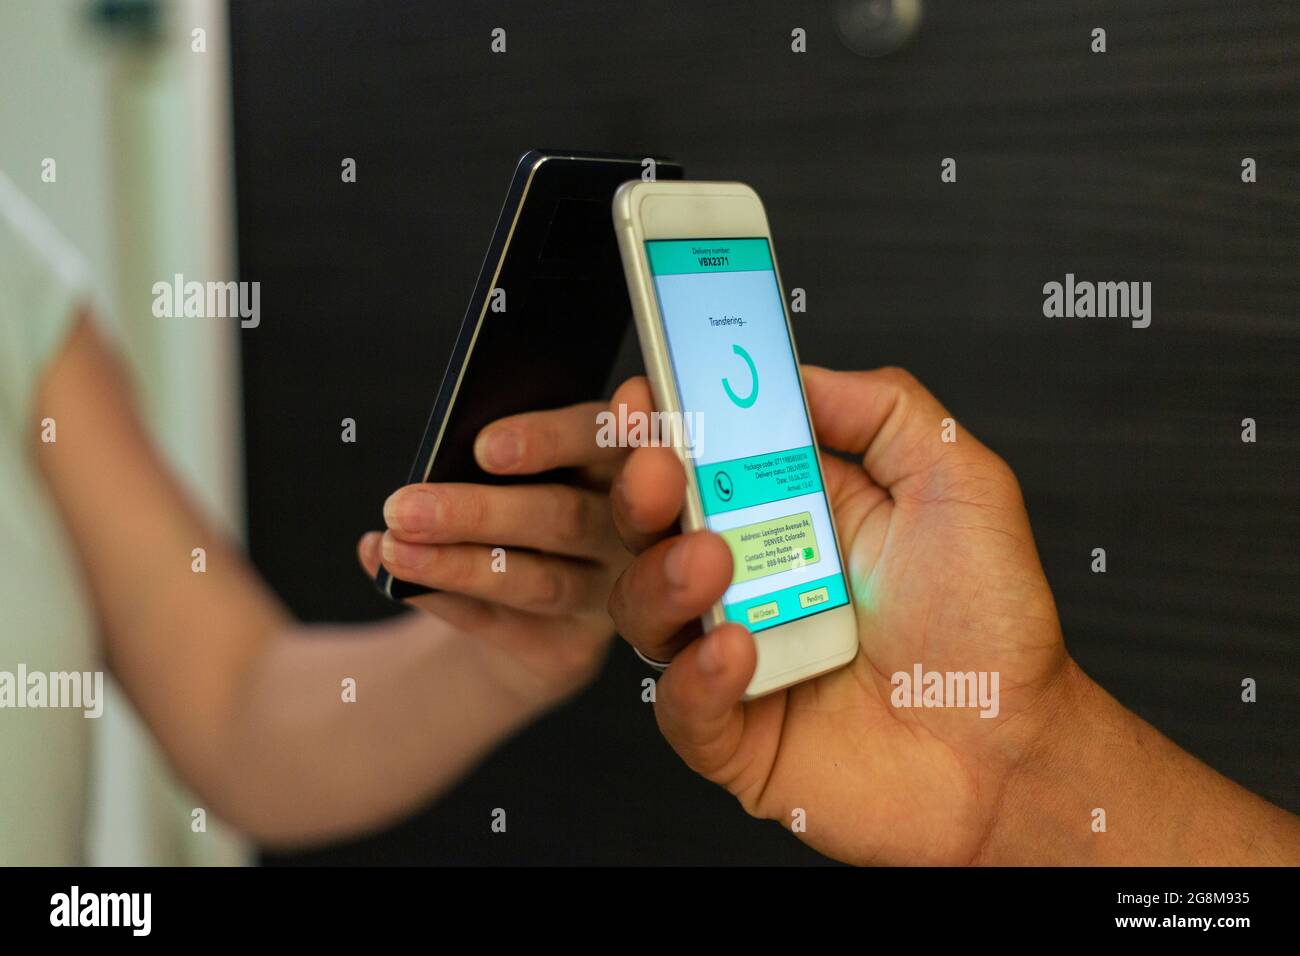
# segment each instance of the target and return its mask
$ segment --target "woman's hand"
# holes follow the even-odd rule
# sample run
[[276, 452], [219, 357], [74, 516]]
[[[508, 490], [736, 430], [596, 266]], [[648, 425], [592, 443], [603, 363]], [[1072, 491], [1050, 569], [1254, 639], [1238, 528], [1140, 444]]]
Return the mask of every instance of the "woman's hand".
[[415, 597], [409, 602], [481, 641], [491, 671], [532, 704], [546, 705], [570, 694], [595, 675], [614, 630], [606, 605], [612, 584], [630, 559], [613, 527], [607, 488], [626, 451], [597, 445], [597, 414], [607, 406], [595, 402], [503, 418], [484, 429], [476, 439], [475, 456], [482, 469], [498, 475], [530, 475], [558, 468], [575, 469], [580, 484], [525, 484], [496, 486], [472, 484], [413, 484], [396, 491], [383, 506], [387, 532], [370, 532], [359, 541], [359, 557], [367, 572], [373, 575], [381, 563], [399, 579], [436, 589], [436, 593]]

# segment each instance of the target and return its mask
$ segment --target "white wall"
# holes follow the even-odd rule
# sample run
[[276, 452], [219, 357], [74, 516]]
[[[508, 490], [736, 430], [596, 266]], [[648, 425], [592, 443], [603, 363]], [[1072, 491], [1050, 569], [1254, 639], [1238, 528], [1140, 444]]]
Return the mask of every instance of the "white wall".
[[[89, 259], [100, 294], [102, 318], [115, 330], [135, 372], [154, 437], [197, 495], [229, 529], [242, 528], [238, 446], [237, 322], [154, 319], [150, 309], [152, 283], [178, 272], [200, 279], [234, 278], [225, 0], [162, 0], [167, 31], [160, 43], [148, 46], [108, 38], [90, 24], [87, 0], [0, 0], [0, 167]], [[115, 690], [98, 731], [90, 861], [103, 864], [234, 863], [244, 860], [244, 849], [209, 815], [207, 834], [191, 833], [190, 810], [199, 804], [179, 789], [147, 736]], [[57, 161], [57, 182], [41, 182], [41, 162], [48, 156]], [[191, 50], [191, 29], [206, 29], [207, 53]]]

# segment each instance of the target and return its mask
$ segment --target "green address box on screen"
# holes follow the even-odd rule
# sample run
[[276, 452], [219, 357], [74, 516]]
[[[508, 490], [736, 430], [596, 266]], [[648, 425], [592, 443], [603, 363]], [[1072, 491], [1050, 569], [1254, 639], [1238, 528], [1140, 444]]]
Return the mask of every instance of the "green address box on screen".
[[700, 466], [696, 471], [706, 515], [718, 514], [821, 491], [822, 485], [814, 447], [810, 445], [802, 447]]
[[664, 275], [771, 270], [773, 266], [768, 241], [762, 238], [675, 240], [647, 240], [646, 245], [652, 275]]
[[734, 569], [733, 586], [773, 574], [814, 564], [821, 559], [810, 511], [769, 519], [721, 532], [733, 555]]

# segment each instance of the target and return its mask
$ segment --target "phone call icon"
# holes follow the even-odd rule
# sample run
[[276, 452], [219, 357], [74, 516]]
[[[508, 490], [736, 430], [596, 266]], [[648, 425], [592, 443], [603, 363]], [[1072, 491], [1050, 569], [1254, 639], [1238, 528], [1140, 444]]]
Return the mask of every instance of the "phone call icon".
[[714, 477], [714, 488], [720, 499], [725, 502], [730, 500], [734, 493], [734, 486], [730, 477], [725, 471], [718, 471]]

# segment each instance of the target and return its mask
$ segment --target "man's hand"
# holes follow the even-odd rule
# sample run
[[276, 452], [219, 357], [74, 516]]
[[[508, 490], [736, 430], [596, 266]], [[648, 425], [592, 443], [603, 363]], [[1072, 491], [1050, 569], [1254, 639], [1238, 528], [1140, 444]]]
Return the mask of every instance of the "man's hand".
[[595, 674], [614, 629], [606, 609], [610, 587], [629, 559], [613, 528], [608, 492], [610, 480], [626, 451], [597, 447], [597, 415], [606, 405], [589, 402], [563, 409], [528, 413], [501, 419], [483, 430], [475, 445], [476, 460], [487, 472], [505, 475], [535, 474], [556, 468], [577, 469], [582, 486], [556, 484], [495, 486], [468, 484], [415, 484], [397, 490], [384, 505], [387, 533], [370, 532], [359, 542], [359, 558], [372, 576], [381, 562], [400, 579], [438, 589], [409, 602], [481, 640], [490, 670], [531, 703], [545, 706], [571, 693]]
[[[669, 448], [637, 449], [614, 488], [616, 518], [632, 549], [644, 551], [617, 584], [610, 607], [622, 631], [646, 656], [674, 661], [659, 683], [656, 713], [664, 734], [690, 766], [732, 792], [750, 813], [789, 824], [797, 808], [806, 813], [805, 841], [833, 857], [856, 862], [957, 864], [973, 860], [989, 833], [1005, 786], [1020, 761], [1034, 748], [1051, 710], [1044, 702], [1068, 663], [1050, 590], [1040, 567], [1019, 488], [1008, 466], [964, 430], [950, 444], [941, 440], [947, 411], [907, 373], [892, 370], [847, 374], [806, 367], [804, 383], [822, 446], [855, 456], [853, 463], [826, 453], [821, 462], [858, 614], [861, 653], [849, 666], [753, 702], [738, 703], [756, 664], [752, 639], [740, 625], [728, 624], [697, 641], [689, 624], [719, 598], [731, 579], [732, 559], [722, 539], [705, 531], [648, 544], [676, 520], [685, 492], [680, 466]], [[891, 675], [920, 664], [924, 671], [998, 671], [1001, 709], [991, 720], [974, 709], [906, 709], [890, 705]], [[650, 399], [644, 380], [632, 380], [614, 399], [648, 411]]]
[[[750, 813], [790, 825], [802, 809], [800, 838], [830, 856], [856, 863], [926, 864], [1011, 863], [1275, 864], [1300, 861], [1300, 820], [1252, 795], [1184, 752], [1105, 693], [1068, 656], [1016, 479], [1006, 464], [963, 429], [944, 442], [948, 413], [914, 378], [900, 370], [842, 373], [807, 367], [803, 379], [821, 445], [853, 457], [822, 456], [824, 483], [834, 511], [858, 619], [860, 653], [849, 666], [749, 703], [739, 702], [756, 665], [753, 638], [737, 624], [726, 624], [700, 639], [697, 618], [719, 599], [733, 577], [730, 551], [718, 536], [705, 532], [667, 538], [681, 509], [685, 486], [682, 467], [668, 448], [640, 448], [629, 456], [612, 490], [616, 524], [636, 559], [616, 584], [609, 607], [623, 635], [650, 658], [673, 661], [657, 685], [656, 715], [663, 734], [690, 767], [733, 793]], [[998, 673], [997, 716], [982, 717], [979, 707], [895, 707], [890, 677], [920, 665], [923, 672]], [[645, 380], [633, 379], [614, 398], [633, 409], [650, 410]], [[1106, 813], [1106, 828], [1096, 827], [1098, 808]]]

